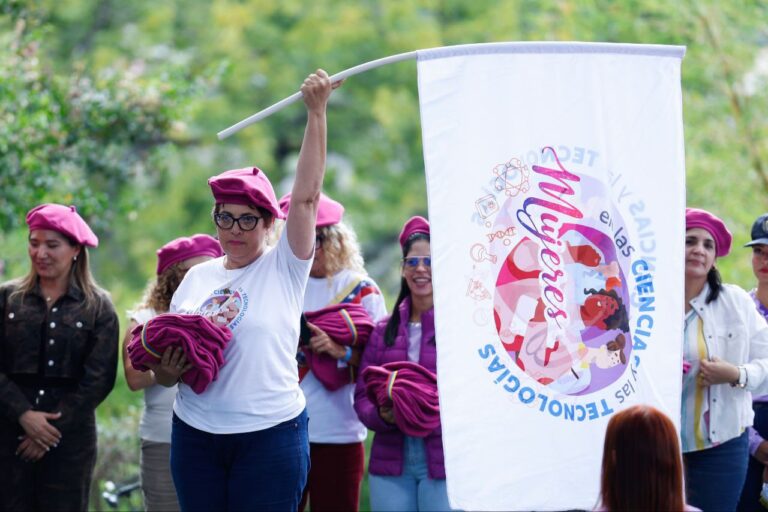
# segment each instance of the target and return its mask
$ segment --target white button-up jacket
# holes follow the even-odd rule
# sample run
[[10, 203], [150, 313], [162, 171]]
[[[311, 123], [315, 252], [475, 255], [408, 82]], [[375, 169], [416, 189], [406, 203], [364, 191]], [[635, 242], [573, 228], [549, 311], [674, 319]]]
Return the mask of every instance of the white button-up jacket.
[[704, 338], [710, 357], [716, 357], [735, 365], [744, 365], [748, 378], [746, 388], [733, 387], [727, 383], [711, 386], [709, 407], [710, 415], [710, 439], [716, 443], [722, 443], [739, 436], [745, 429], [753, 424], [753, 414], [751, 392], [757, 396], [768, 393], [768, 324], [755, 307], [754, 302], [747, 292], [735, 285], [724, 284], [720, 294], [713, 302], [706, 304], [705, 300], [709, 290], [708, 284], [697, 297], [691, 300], [690, 304], [702, 318]]

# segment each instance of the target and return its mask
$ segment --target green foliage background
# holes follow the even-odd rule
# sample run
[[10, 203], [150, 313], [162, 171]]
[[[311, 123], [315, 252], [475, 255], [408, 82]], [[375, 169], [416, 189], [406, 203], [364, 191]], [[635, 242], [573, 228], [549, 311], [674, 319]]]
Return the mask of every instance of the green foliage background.
[[[26, 272], [24, 213], [43, 200], [75, 204], [96, 229], [103, 243], [92, 253], [96, 277], [110, 292], [122, 312], [139, 300], [144, 284], [153, 274], [156, 248], [176, 236], [212, 231], [207, 177], [227, 169], [256, 164], [267, 172], [280, 193], [288, 191], [304, 124], [304, 108], [294, 105], [220, 143], [214, 133], [294, 92], [307, 73], [321, 66], [331, 74], [370, 60], [421, 48], [494, 41], [574, 40], [687, 45], [687, 54], [682, 65], [688, 204], [713, 210], [724, 217], [736, 236], [734, 254], [719, 264], [726, 280], [750, 288], [752, 280], [748, 251], [739, 248], [748, 238], [752, 220], [768, 209], [768, 4], [758, 1], [662, 0], [413, 0], [406, 2], [378, 0], [131, 0], [0, 0], [0, 259], [4, 265], [3, 280]], [[334, 93], [329, 111], [329, 167], [325, 190], [347, 206], [347, 218], [359, 233], [371, 274], [380, 282], [390, 303], [397, 288], [395, 236], [404, 218], [426, 211], [415, 63], [403, 62], [355, 76]], [[140, 403], [140, 395], [128, 393], [122, 380], [99, 412], [105, 425]]]

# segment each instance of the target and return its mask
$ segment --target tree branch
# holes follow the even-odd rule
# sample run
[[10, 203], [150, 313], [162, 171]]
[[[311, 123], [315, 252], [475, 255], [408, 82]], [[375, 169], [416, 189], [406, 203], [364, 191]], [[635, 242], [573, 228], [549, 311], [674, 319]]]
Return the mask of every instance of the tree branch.
[[737, 91], [735, 74], [732, 69], [723, 49], [720, 39], [710, 18], [699, 8], [696, 15], [704, 28], [704, 32], [716, 55], [724, 75], [726, 92], [732, 112], [742, 133], [746, 140], [747, 151], [750, 163], [763, 185], [764, 192], [768, 193], [768, 171], [759, 150], [759, 141], [755, 129], [745, 113], [745, 105], [748, 100]]

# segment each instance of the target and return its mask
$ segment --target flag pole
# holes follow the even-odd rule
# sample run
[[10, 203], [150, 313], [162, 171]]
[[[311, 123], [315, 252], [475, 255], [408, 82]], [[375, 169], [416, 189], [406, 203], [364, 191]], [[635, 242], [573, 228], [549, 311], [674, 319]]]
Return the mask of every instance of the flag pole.
[[[303, 94], [299, 91], [235, 124], [217, 133], [219, 140], [223, 140], [244, 128], [265, 118], [302, 98]], [[379, 67], [389, 64], [406, 60], [416, 59], [417, 55], [417, 51], [413, 51], [394, 55], [364, 63], [340, 72], [330, 77], [331, 83], [336, 83], [348, 77]]]

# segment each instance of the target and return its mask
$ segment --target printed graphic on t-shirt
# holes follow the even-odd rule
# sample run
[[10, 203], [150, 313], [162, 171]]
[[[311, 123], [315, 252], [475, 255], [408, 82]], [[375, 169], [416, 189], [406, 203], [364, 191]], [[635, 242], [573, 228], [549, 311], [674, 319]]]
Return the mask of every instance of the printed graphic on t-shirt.
[[248, 301], [247, 295], [241, 288], [233, 290], [228, 288], [215, 290], [203, 303], [199, 309], [198, 314], [207, 317], [216, 324], [222, 326], [227, 326], [231, 331], [238, 325], [247, 309]]

